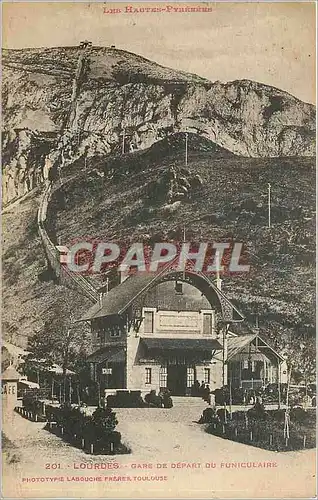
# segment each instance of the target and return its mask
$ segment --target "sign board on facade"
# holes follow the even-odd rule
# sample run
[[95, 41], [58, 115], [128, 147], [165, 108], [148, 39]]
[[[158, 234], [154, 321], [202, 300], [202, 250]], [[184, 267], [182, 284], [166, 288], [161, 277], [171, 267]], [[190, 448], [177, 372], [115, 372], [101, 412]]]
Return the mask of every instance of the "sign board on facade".
[[112, 368], [102, 368], [102, 374], [105, 375], [111, 375], [112, 373]]

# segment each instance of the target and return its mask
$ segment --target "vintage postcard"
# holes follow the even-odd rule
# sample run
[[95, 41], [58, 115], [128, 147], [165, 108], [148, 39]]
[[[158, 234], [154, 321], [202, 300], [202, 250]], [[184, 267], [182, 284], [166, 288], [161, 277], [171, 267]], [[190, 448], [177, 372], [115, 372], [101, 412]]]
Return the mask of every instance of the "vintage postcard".
[[58, 2], [7, 2], [2, 7], [2, 289], [2, 494], [4, 498], [312, 498], [316, 496], [315, 187], [316, 145], [316, 2], [308, 2]]

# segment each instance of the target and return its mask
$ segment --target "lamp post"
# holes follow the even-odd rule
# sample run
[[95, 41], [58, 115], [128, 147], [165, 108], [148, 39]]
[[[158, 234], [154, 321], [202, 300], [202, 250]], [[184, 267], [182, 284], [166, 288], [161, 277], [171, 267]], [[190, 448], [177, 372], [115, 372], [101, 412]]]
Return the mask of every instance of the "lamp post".
[[188, 134], [186, 131], [185, 138], [185, 164], [187, 167], [188, 161]]
[[[222, 325], [222, 348], [223, 346], [222, 353], [222, 378], [223, 396], [224, 416], [224, 422], [226, 423], [227, 420], [226, 415], [226, 410], [227, 412], [226, 405], [226, 401], [225, 397], [224, 388], [226, 384], [225, 375], [225, 367], [226, 359], [225, 352], [226, 344], [226, 340], [228, 325], [224, 320], [220, 320], [220, 324]], [[231, 394], [230, 397], [231, 399]]]
[[282, 408], [281, 407], [281, 363], [278, 359], [278, 409]]

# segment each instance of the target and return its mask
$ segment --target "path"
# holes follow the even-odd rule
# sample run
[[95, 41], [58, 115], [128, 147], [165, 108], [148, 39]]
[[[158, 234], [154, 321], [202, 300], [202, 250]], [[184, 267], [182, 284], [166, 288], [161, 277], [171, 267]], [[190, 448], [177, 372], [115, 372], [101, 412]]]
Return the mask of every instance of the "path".
[[[77, 497], [81, 498], [98, 497], [110, 498], [115, 497], [146, 497], [161, 498], [165, 497], [204, 498], [245, 498], [248, 490], [249, 497], [296, 498], [313, 496], [315, 489], [315, 450], [306, 450], [299, 452], [276, 453], [229, 441], [206, 434], [203, 426], [192, 422], [198, 415], [197, 409], [180, 406], [170, 410], [160, 409], [115, 409], [119, 423], [118, 428], [123, 436], [123, 441], [132, 447], [131, 455], [111, 456], [92, 456], [70, 446], [43, 429], [44, 424], [30, 422], [15, 413], [11, 424], [6, 424], [4, 429], [8, 438], [17, 446], [20, 457], [20, 463], [5, 466], [5, 495], [13, 497]], [[61, 464], [59, 470], [45, 470], [45, 463]], [[22, 478], [42, 478], [43, 482], [22, 482]], [[246, 463], [257, 465], [264, 462], [272, 466], [247, 468]], [[87, 469], [96, 466], [104, 469]], [[61, 477], [62, 481], [50, 482]], [[167, 466], [158, 468], [158, 464]], [[226, 464], [233, 464], [229, 469]], [[160, 480], [151, 481], [154, 477]]]
[[41, 185], [37, 185], [37, 186], [23, 195], [19, 197], [14, 199], [5, 205], [1, 211], [1, 215], [2, 215], [9, 212], [14, 208], [19, 205], [19, 204], [35, 194], [39, 190]]

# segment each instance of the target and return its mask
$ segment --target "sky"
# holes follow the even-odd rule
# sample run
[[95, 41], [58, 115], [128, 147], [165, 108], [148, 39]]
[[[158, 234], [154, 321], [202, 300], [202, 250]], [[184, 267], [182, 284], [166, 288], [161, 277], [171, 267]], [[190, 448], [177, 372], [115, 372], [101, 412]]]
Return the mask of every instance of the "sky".
[[[250, 79], [280, 88], [307, 102], [315, 103], [316, 86], [315, 77], [315, 2], [280, 3], [272, 2], [262, 3], [191, 2], [186, 3], [164, 2], [141, 3], [129, 2], [116, 3], [22, 2], [5, 2], [3, 9], [3, 48], [45, 47], [76, 45], [83, 39], [87, 39], [100, 46], [114, 45], [118, 48], [139, 54], [160, 64], [200, 75], [212, 81], [219, 80], [223, 82], [240, 79]], [[147, 7], [164, 7], [168, 5], [176, 7], [194, 6], [209, 7], [211, 12], [192, 12], [126, 13], [125, 8], [130, 5], [134, 8]], [[103, 13], [113, 8], [122, 9], [117, 13]]]

